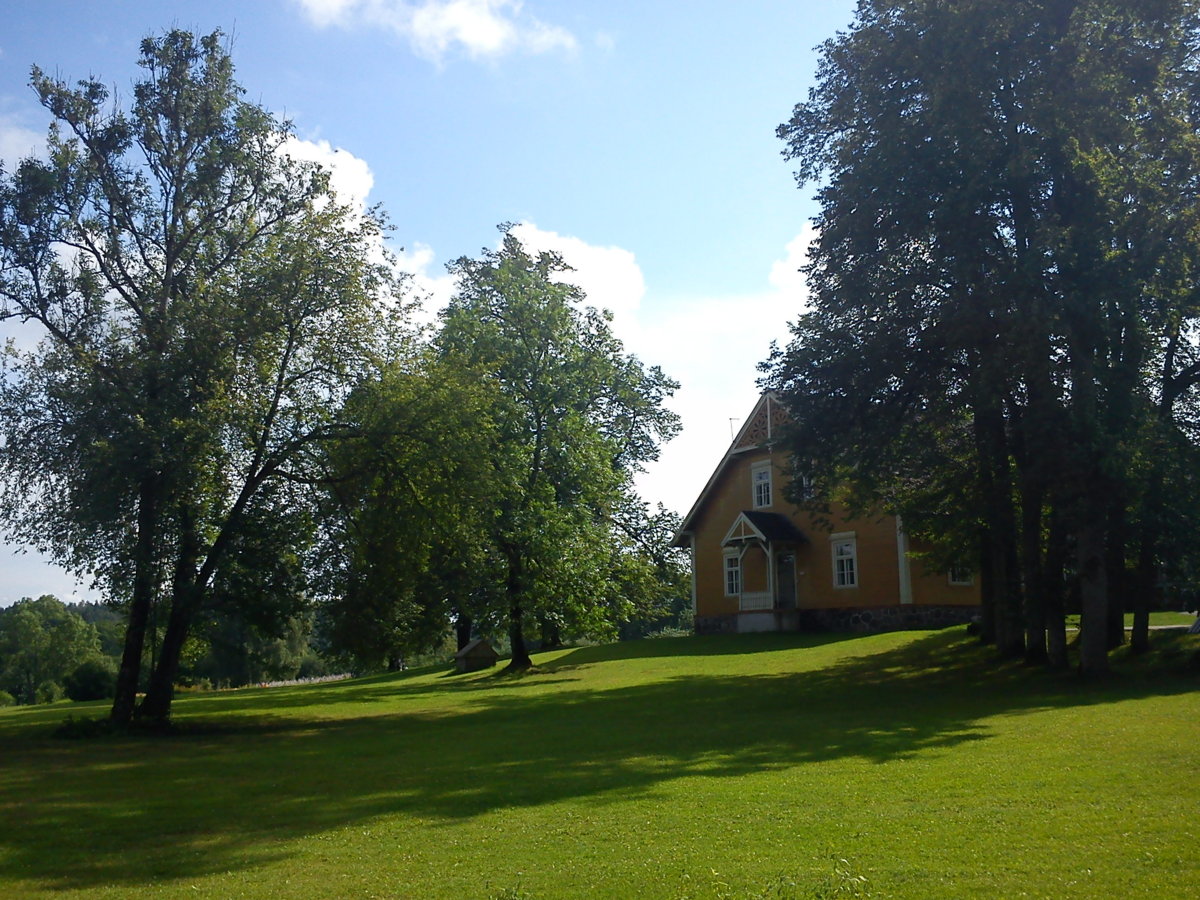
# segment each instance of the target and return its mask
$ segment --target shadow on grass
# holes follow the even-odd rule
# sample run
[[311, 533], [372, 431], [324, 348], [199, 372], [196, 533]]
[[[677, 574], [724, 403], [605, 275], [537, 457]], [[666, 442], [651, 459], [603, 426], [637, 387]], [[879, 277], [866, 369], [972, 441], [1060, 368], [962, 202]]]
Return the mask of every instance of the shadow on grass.
[[[531, 807], [577, 797], [605, 805], [647, 795], [674, 779], [732, 777], [847, 758], [880, 763], [987, 739], [986, 716], [1194, 691], [1195, 680], [1176, 676], [1112, 679], [1095, 685], [1014, 665], [996, 666], [957, 632], [920, 636], [893, 648], [847, 658], [824, 669], [753, 675], [688, 674], [603, 690], [586, 688], [563, 672], [638, 657], [702, 653], [707, 640], [653, 641], [569, 651], [545, 664], [540, 674], [522, 679], [483, 676], [472, 681], [431, 683], [400, 677], [296, 690], [290, 694], [189, 700], [188, 712], [232, 713], [251, 702], [263, 715], [220, 718], [169, 739], [83, 742], [28, 740], [5, 750], [0, 776], [0, 876], [63, 890], [146, 884], [256, 867], [294, 855], [289, 842], [391, 813], [450, 824], [503, 808]], [[269, 707], [379, 702], [406, 696], [441, 695], [445, 705], [339, 718], [269, 717]], [[846, 639], [791, 637], [755, 642], [725, 639], [731, 648], [772, 650]], [[533, 694], [524, 688], [551, 684], [557, 689]], [[456, 704], [451, 695], [466, 691], [470, 703]]]

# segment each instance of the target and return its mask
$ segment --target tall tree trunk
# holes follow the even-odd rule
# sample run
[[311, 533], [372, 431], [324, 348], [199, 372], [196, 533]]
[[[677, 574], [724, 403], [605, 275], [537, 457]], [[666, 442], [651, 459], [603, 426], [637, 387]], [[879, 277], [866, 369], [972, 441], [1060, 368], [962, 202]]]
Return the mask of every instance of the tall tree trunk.
[[163, 724], [168, 721], [183, 648], [200, 603], [203, 587], [198, 581], [199, 575], [200, 538], [195, 529], [195, 520], [190, 510], [182, 507], [179, 512], [180, 525], [179, 548], [172, 580], [172, 596], [170, 612], [157, 663], [154, 667], [144, 700], [137, 711], [137, 716]]
[[[1157, 589], [1156, 545], [1157, 541], [1156, 522], [1146, 521], [1140, 543], [1137, 567], [1134, 577], [1132, 592], [1133, 621], [1130, 652], [1137, 655], [1145, 653], [1150, 649], [1149, 638], [1149, 617], [1152, 599], [1156, 599]], [[1155, 512], [1156, 516], [1162, 513]]]
[[511, 658], [506, 670], [517, 670], [528, 669], [533, 665], [525, 642], [523, 630], [523, 611], [519, 602], [514, 602], [510, 608], [509, 632], [511, 648]]
[[522, 601], [524, 594], [524, 564], [519, 551], [511, 546], [507, 551], [508, 562], [507, 593], [510, 608], [509, 617], [509, 633], [511, 649], [511, 659], [505, 671], [527, 669], [533, 665], [525, 642]]
[[1098, 675], [1108, 672], [1108, 597], [1105, 559], [1104, 516], [1096, 509], [1097, 514], [1089, 518], [1085, 516], [1076, 534], [1081, 605], [1080, 670], [1084, 675]]
[[473, 624], [472, 619], [467, 615], [460, 611], [456, 618], [455, 626], [457, 650], [461, 651], [470, 643]]
[[985, 552], [988, 556], [994, 603], [996, 648], [1002, 657], [1018, 657], [1024, 654], [1024, 636], [1016, 543], [1016, 518], [1013, 506], [1011, 475], [1002, 409], [997, 398], [988, 396], [977, 407], [975, 414], [975, 438], [979, 460], [986, 539]]
[[1106, 618], [1106, 641], [1109, 651], [1124, 644], [1124, 614], [1130, 587], [1126, 563], [1127, 515], [1125, 505], [1118, 492], [1114, 492], [1110, 497], [1106, 546], [1106, 572], [1108, 603], [1108, 612]]
[[1048, 658], [1042, 537], [1044, 489], [1031, 478], [1022, 478], [1021, 519], [1021, 564], [1024, 589], [1025, 638], [1025, 658], [1028, 663], [1041, 664], [1048, 662]]
[[1156, 410], [1155, 429], [1148, 447], [1148, 453], [1152, 464], [1143, 501], [1140, 538], [1137, 562], [1132, 588], [1133, 626], [1131, 637], [1131, 653], [1140, 654], [1149, 651], [1149, 615], [1152, 603], [1158, 599], [1158, 561], [1165, 503], [1166, 459], [1170, 450], [1163, 438], [1173, 419], [1173, 405], [1178, 395], [1178, 387], [1172, 377], [1179, 338], [1176, 332], [1169, 342], [1161, 373], [1162, 397]]
[[149, 614], [156, 586], [154, 545], [157, 538], [160, 477], [155, 473], [144, 478], [139, 486], [137, 525], [138, 530], [134, 552], [134, 577], [123, 651], [117, 678], [115, 695], [109, 719], [120, 726], [127, 726], [131, 721], [136, 707], [136, 697]]
[[1050, 666], [1057, 669], [1066, 669], [1069, 663], [1066, 633], [1065, 572], [1068, 553], [1067, 536], [1061, 513], [1052, 508], [1049, 517], [1046, 556], [1043, 575], [1043, 592], [1047, 639], [1047, 660]]
[[980, 642], [984, 644], [995, 644], [996, 638], [996, 581], [992, 566], [992, 557], [990, 551], [990, 542], [986, 527], [979, 532], [979, 556], [981, 615]]
[[170, 616], [163, 638], [158, 662], [152, 673], [145, 697], [137, 710], [138, 717], [163, 724], [169, 721], [175, 683], [178, 679], [181, 656], [198, 605], [196, 597], [200, 590], [194, 585], [190, 585], [186, 590], [173, 592]]
[[1025, 654], [1025, 632], [1023, 620], [1022, 592], [1020, 586], [1015, 532], [1011, 527], [1011, 503], [1007, 503], [1007, 510], [1001, 510], [1002, 527], [992, 529], [994, 537], [992, 546], [993, 570], [1000, 573], [996, 580], [999, 591], [997, 599], [997, 630], [996, 647], [1001, 656], [1007, 658], [1019, 658]]
[[[1108, 672], [1108, 627], [1107, 530], [1111, 488], [1105, 476], [1106, 443], [1113, 438], [1103, 432], [1097, 375], [1097, 356], [1103, 335], [1090, 296], [1069, 296], [1065, 304], [1070, 356], [1071, 402], [1069, 413], [1069, 430], [1071, 445], [1064, 496], [1076, 542], [1077, 566], [1081, 614], [1079, 671], [1085, 675], [1099, 675]], [[1078, 193], [1074, 178], [1065, 176], [1062, 187], [1064, 195]], [[1079, 258], [1088, 258], [1085, 250]]]

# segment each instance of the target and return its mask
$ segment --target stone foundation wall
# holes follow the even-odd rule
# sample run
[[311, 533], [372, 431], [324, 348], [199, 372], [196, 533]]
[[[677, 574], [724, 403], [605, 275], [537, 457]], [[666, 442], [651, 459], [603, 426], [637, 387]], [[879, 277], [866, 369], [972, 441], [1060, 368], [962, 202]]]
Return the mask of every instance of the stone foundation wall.
[[[969, 623], [981, 613], [978, 606], [938, 606], [894, 605], [882, 607], [835, 609], [806, 609], [786, 611], [788, 619], [796, 615], [799, 627], [782, 627], [783, 619], [776, 617], [779, 624], [775, 630], [795, 630], [803, 632], [820, 632], [863, 633], [921, 629], [934, 629]], [[747, 629], [739, 628], [739, 616], [734, 614], [695, 617], [694, 627], [696, 634], [732, 634]]]
[[738, 629], [737, 624], [738, 615], [725, 615], [703, 616], [697, 615], [694, 620], [695, 633], [699, 635], [712, 634], [736, 633]]

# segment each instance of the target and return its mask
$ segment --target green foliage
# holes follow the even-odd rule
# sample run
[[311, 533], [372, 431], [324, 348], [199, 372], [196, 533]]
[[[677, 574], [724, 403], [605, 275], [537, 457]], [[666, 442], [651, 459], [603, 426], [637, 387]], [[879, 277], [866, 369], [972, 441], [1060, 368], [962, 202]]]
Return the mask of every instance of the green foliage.
[[444, 312], [435, 345], [443, 362], [492, 385], [491, 440], [484, 456], [491, 468], [489, 508], [494, 512], [478, 531], [478, 544], [501, 591], [484, 597], [492, 614], [507, 620], [514, 666], [528, 665], [524, 632], [536, 624], [545, 642], [553, 645], [562, 634], [608, 634], [627, 613], [638, 575], [629, 570], [635, 557], [624, 553], [617, 520], [632, 501], [631, 474], [657, 455], [658, 443], [676, 434], [679, 419], [661, 405], [678, 386], [655, 367], [648, 368], [626, 352], [609, 327], [610, 314], [582, 306], [583, 294], [568, 282], [569, 269], [556, 253], [530, 255], [506, 226], [500, 251], [485, 250], [479, 259], [460, 258], [448, 267], [458, 280], [457, 292]]
[[0, 314], [41, 324], [47, 340], [32, 352], [9, 349], [0, 394], [0, 427], [6, 450], [0, 468], [0, 516], [11, 532], [73, 570], [95, 574], [110, 598], [127, 603], [128, 624], [113, 716], [128, 722], [153, 605], [164, 629], [142, 711], [164, 720], [191, 623], [236, 596], [245, 614], [275, 628], [297, 611], [303, 560], [314, 538], [311, 483], [323, 477], [320, 448], [346, 433], [336, 414], [354, 383], [396, 338], [395, 283], [380, 248], [382, 223], [375, 213], [346, 207], [330, 191], [328, 173], [288, 156], [290, 126], [244, 98], [220, 31], [201, 37], [177, 29], [141, 42], [141, 72], [126, 110], [97, 79], [71, 86], [34, 68], [31, 84], [53, 119], [46, 160], [28, 159], [0, 183]]
[[67, 603], [67, 608], [88, 623], [95, 627], [100, 640], [101, 652], [104, 656], [119, 658], [122, 651], [124, 639], [124, 617], [119, 608], [107, 604], [87, 602]]
[[909, 534], [935, 541], [938, 565], [973, 555], [984, 577], [988, 629], [1002, 650], [1046, 657], [1046, 619], [1058, 628], [1060, 666], [1064, 570], [1073, 572], [1086, 609], [1084, 670], [1104, 669], [1109, 585], [1117, 595], [1151, 596], [1158, 571], [1181, 572], [1194, 552], [1177, 540], [1196, 531], [1197, 404], [1200, 400], [1199, 298], [1192, 273], [1200, 262], [1200, 117], [1193, 102], [1200, 80], [1194, 49], [1200, 30], [1200, 10], [1191, 2], [1010, 4], [867, 1], [859, 4], [853, 27], [824, 44], [816, 88], [779, 130], [801, 182], [820, 182], [818, 235], [805, 268], [813, 304], [794, 324], [792, 340], [766, 367], [797, 423], [789, 442], [799, 466], [811, 470], [822, 501], [901, 512]]
[[109, 657], [95, 657], [83, 662], [63, 679], [63, 688], [67, 697], [74, 701], [85, 701], [110, 699], [114, 696], [117, 670], [115, 660]]
[[685, 551], [672, 546], [673, 537], [679, 526], [679, 517], [661, 505], [653, 512], [641, 501], [629, 497], [619, 508], [614, 520], [613, 584], [617, 603], [612, 612], [613, 620], [619, 623], [618, 634], [623, 639], [666, 634], [673, 630], [691, 633], [692, 622], [690, 565]]
[[534, 895], [524, 890], [519, 880], [515, 886], [496, 890], [489, 889], [488, 896], [489, 900], [534, 900]]
[[16, 704], [16, 698], [10, 693], [8, 691], [0, 690], [0, 708], [11, 706]]
[[313, 656], [308, 643], [312, 625], [307, 617], [299, 616], [286, 620], [280, 628], [267, 628], [256, 624], [234, 609], [226, 609], [199, 625], [194, 655], [184, 671], [184, 676], [189, 680], [234, 687], [295, 678], [300, 676], [307, 660], [310, 673], [314, 669]]
[[831, 898], [864, 897], [872, 896], [868, 890], [868, 879], [864, 876], [856, 873], [854, 868], [849, 861], [841, 857], [833, 856], [831, 860], [832, 871], [825, 882], [810, 894], [816, 900], [831, 900]]
[[59, 682], [47, 680], [38, 685], [34, 693], [34, 703], [43, 704], [54, 703], [64, 698], [64, 691], [63, 687]]
[[96, 630], [53, 596], [45, 595], [36, 599], [24, 598], [12, 606], [0, 611], [0, 685], [22, 704], [50, 702], [61, 698], [63, 680], [84, 661], [99, 654], [100, 645]]
[[486, 628], [489, 604], [485, 598], [495, 591], [496, 572], [478, 537], [491, 519], [495, 474], [489, 453], [495, 442], [492, 410], [496, 398], [490, 385], [473, 374], [424, 354], [386, 366], [377, 377], [360, 382], [342, 413], [354, 426], [355, 436], [331, 449], [327, 534], [322, 587], [327, 600], [323, 611], [333, 649], [349, 653], [370, 670], [400, 657], [424, 652], [442, 643], [450, 617], [468, 616]]
[[331, 644], [371, 669], [440, 648], [450, 623], [497, 639], [506, 630], [518, 664], [525, 658], [525, 635], [554, 646], [566, 636], [613, 634], [616, 624], [634, 617], [658, 622], [684, 594], [682, 559], [668, 547], [675, 521], [667, 511], [652, 513], [632, 495], [630, 476], [678, 429], [677, 419], [661, 405], [676, 385], [626, 353], [609, 329], [607, 314], [582, 306], [582, 294], [564, 280], [569, 269], [554, 254], [529, 255], [507, 228], [502, 248], [449, 266], [460, 282], [428, 354], [407, 355], [360, 382], [342, 410], [356, 434], [330, 450], [331, 480], [323, 590]]

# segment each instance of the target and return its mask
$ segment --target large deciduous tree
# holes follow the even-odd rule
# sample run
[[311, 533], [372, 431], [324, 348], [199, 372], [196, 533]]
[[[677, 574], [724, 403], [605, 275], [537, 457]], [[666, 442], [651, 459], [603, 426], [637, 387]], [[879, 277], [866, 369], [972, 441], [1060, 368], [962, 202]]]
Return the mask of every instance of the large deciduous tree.
[[626, 352], [611, 330], [606, 313], [582, 305], [584, 294], [567, 281], [569, 268], [554, 252], [529, 253], [509, 228], [503, 228], [503, 245], [476, 258], [461, 258], [449, 266], [459, 283], [434, 342], [443, 363], [471, 374], [489, 386], [492, 393], [485, 461], [488, 471], [488, 515], [480, 517], [475, 538], [500, 588], [493, 599], [507, 621], [514, 669], [530, 665], [525, 632], [536, 625], [544, 642], [553, 644], [560, 633], [610, 630], [622, 612], [620, 577], [623, 558], [613, 554], [623, 540], [616, 531], [632, 494], [631, 476], [679, 429], [677, 416], [662, 406], [677, 386], [656, 367], [647, 367]]
[[987, 632], [1003, 652], [1066, 663], [1062, 608], [1064, 572], [1072, 572], [1083, 610], [1081, 668], [1103, 672], [1137, 557], [1144, 593], [1155, 572], [1180, 560], [1166, 541], [1168, 480], [1183, 490], [1181, 446], [1194, 459], [1194, 442], [1178, 412], [1197, 401], [1196, 266], [1200, 259], [1200, 79], [1197, 68], [1200, 15], [1191, 0], [1050, 0], [1014, 3], [863, 0], [852, 29], [824, 44], [817, 86], [779, 131], [801, 182], [821, 180], [819, 234], [806, 267], [813, 303], [769, 369], [797, 424], [792, 449], [830, 485], [854, 481], [866, 501], [882, 498], [914, 531], [942, 541], [949, 555], [975, 544], [984, 587]]
[[480, 539], [492, 517], [495, 473], [491, 452], [496, 438], [492, 414], [497, 396], [493, 385], [472, 372], [444, 364], [427, 352], [386, 365], [375, 378], [361, 382], [348, 400], [342, 415], [355, 426], [355, 435], [331, 450], [322, 560], [322, 588], [333, 647], [356, 658], [363, 665], [397, 667], [406, 656], [436, 648], [444, 640], [451, 619], [468, 635], [473, 623], [493, 627], [497, 575]]
[[[218, 585], [248, 581], [238, 555], [275, 560], [276, 583], [289, 580], [285, 562], [303, 553], [311, 526], [303, 513], [319, 447], [345, 431], [335, 416], [342, 398], [375, 353], [389, 280], [378, 260], [378, 219], [339, 204], [325, 171], [288, 157], [289, 126], [243, 98], [222, 36], [173, 31], [144, 40], [129, 110], [120, 109], [100, 82], [88, 79], [73, 87], [34, 68], [31, 85], [53, 118], [46, 161], [27, 160], [0, 183], [0, 315], [40, 324], [45, 338], [36, 351], [10, 353], [0, 400], [4, 443], [1, 514], [10, 531], [76, 571], [94, 574], [127, 609], [128, 623], [112, 716], [120, 724], [131, 720], [151, 611], [166, 626], [141, 713], [155, 720], [167, 719], [179, 657], [190, 628]], [[245, 597], [266, 597], [271, 575], [261, 572]]]

